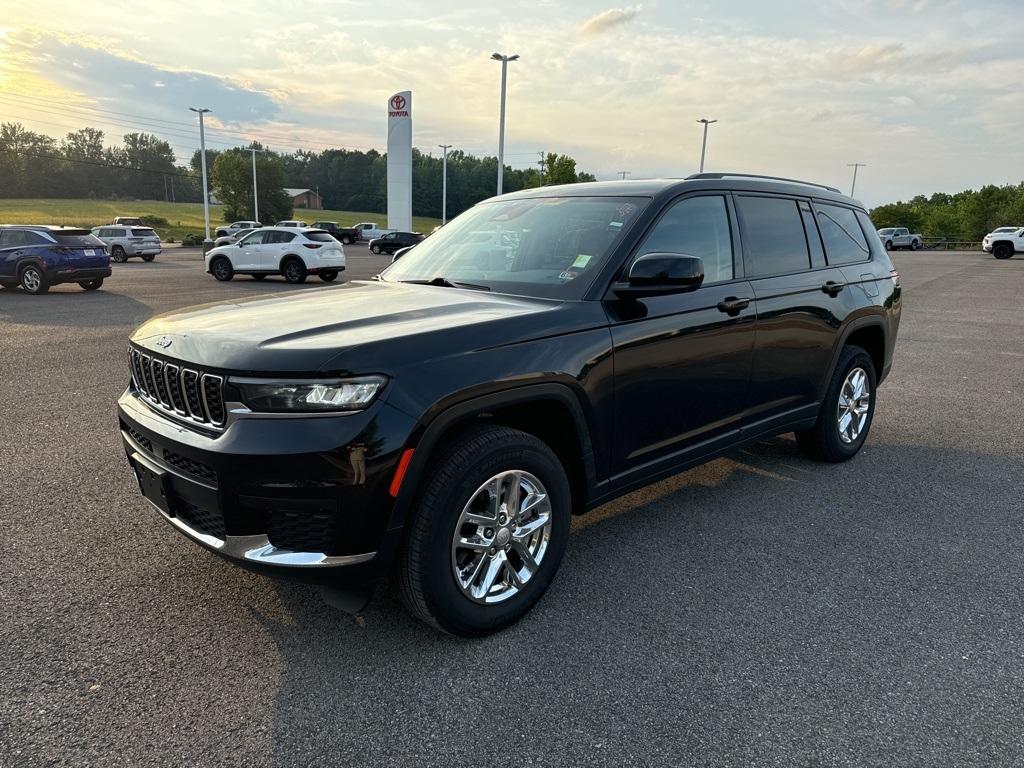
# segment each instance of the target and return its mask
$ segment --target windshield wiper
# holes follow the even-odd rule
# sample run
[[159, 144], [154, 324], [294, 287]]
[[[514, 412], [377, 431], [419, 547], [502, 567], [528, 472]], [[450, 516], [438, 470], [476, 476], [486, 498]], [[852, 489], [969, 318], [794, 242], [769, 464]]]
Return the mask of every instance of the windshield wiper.
[[466, 288], [475, 290], [490, 291], [491, 289], [489, 286], [459, 281], [452, 281], [442, 276], [437, 276], [429, 280], [417, 279], [403, 280], [397, 281], [401, 283], [427, 285], [442, 287], [447, 287]]

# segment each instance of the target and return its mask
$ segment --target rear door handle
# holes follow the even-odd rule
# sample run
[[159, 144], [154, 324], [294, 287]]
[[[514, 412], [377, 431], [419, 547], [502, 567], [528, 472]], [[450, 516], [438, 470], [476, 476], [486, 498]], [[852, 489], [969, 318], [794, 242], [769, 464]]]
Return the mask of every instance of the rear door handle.
[[834, 297], [845, 288], [847, 284], [833, 281], [828, 281], [822, 285], [821, 290], [831, 296]]
[[751, 299], [747, 298], [728, 297], [717, 304], [717, 308], [722, 312], [726, 313], [732, 316], [738, 315], [740, 311], [748, 307]]

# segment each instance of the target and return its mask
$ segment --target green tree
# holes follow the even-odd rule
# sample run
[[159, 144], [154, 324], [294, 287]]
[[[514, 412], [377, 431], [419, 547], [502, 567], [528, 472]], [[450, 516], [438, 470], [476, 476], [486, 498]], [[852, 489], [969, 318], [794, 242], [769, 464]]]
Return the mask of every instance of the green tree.
[[[250, 218], [253, 214], [252, 168], [250, 152], [242, 149], [232, 149], [218, 154], [211, 172], [212, 185], [224, 206], [224, 220], [229, 221]], [[268, 224], [291, 217], [293, 210], [291, 199], [284, 193], [285, 179], [284, 169], [281, 160], [274, 155], [264, 152], [258, 152], [256, 161], [259, 211], [261, 223]]]

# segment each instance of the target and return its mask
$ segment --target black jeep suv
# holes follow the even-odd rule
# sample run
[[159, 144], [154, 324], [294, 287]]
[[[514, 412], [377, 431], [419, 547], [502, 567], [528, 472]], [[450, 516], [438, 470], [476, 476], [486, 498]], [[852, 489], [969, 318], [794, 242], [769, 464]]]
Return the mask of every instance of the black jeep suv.
[[531, 189], [486, 201], [469, 210], [385, 270], [377, 279], [314, 291], [196, 308], [150, 319], [132, 335], [128, 352], [131, 382], [119, 401], [120, 430], [143, 495], [185, 536], [242, 565], [359, 590], [396, 571], [404, 601], [416, 616], [449, 633], [482, 636], [522, 617], [550, 585], [567, 544], [570, 516], [758, 439], [793, 431], [806, 454], [827, 461], [845, 461], [857, 453], [870, 430], [877, 388], [890, 369], [901, 309], [900, 281], [862, 205], [830, 188], [790, 180], [702, 173], [681, 181], [629, 181]]

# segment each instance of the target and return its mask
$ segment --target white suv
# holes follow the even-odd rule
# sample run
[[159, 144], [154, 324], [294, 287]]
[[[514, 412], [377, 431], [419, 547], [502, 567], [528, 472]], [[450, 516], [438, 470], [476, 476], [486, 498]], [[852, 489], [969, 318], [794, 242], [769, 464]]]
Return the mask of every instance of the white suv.
[[206, 271], [221, 281], [229, 281], [236, 274], [249, 274], [259, 281], [268, 275], [281, 274], [291, 284], [303, 283], [309, 274], [316, 274], [325, 282], [333, 281], [346, 267], [346, 259], [342, 245], [326, 231], [306, 228], [265, 227], [254, 231], [234, 244], [213, 248], [205, 256]]
[[150, 263], [162, 251], [160, 238], [152, 228], [143, 226], [107, 225], [91, 229], [92, 234], [104, 242], [110, 255], [111, 260], [118, 263], [125, 263], [130, 257], [137, 256]]
[[253, 221], [237, 221], [225, 226], [218, 227], [215, 232], [215, 238], [220, 238], [236, 234], [240, 230], [260, 228], [263, 225], [259, 222]]
[[1024, 252], [1024, 228], [1018, 227], [999, 227], [984, 237], [982, 243], [983, 250], [992, 254], [996, 259], [1007, 259], [1012, 258], [1014, 254]]

